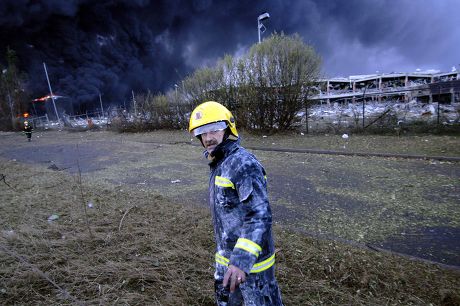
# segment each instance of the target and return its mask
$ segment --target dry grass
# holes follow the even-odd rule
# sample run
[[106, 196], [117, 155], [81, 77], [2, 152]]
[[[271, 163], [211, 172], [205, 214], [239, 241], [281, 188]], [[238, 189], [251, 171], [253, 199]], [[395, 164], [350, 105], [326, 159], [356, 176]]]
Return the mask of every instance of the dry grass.
[[[9, 216], [1, 222], [2, 233], [1, 246], [1, 278], [2, 300], [7, 304], [29, 304], [34, 302], [49, 304], [76, 302], [82, 304], [191, 304], [197, 303], [209, 304], [212, 300], [210, 275], [212, 258], [210, 251], [212, 242], [207, 222], [201, 215], [179, 206], [159, 196], [122, 191], [92, 188], [83, 183], [84, 197], [91, 200], [92, 208], [88, 208], [88, 221], [83, 210], [77, 180], [63, 173], [37, 169], [25, 168], [20, 165], [2, 164], [1, 171], [15, 191], [6, 186], [2, 185], [1, 216]], [[65, 299], [66, 294], [47, 280], [44, 275], [66, 290], [71, 298]], [[60, 217], [54, 221], [46, 221], [53, 213]], [[194, 238], [196, 233], [204, 234], [210, 239]], [[92, 231], [92, 235], [88, 232], [87, 221]]]
[[[6, 180], [0, 182], [0, 254], [0, 300], [7, 305], [43, 304], [116, 305], [213, 305], [212, 279], [213, 243], [209, 212], [199, 208], [185, 207], [145, 189], [94, 185], [84, 178], [80, 186], [77, 176], [33, 166], [26, 166], [12, 161], [0, 160], [0, 172]], [[277, 274], [286, 305], [430, 305], [460, 305], [460, 271], [447, 270], [435, 265], [332, 242], [312, 239], [280, 227], [275, 227], [277, 247], [281, 249], [278, 257]], [[60, 217], [56, 220], [47, 222], [47, 218], [54, 213]], [[90, 202], [92, 207], [87, 206], [87, 215], [82, 207]]]

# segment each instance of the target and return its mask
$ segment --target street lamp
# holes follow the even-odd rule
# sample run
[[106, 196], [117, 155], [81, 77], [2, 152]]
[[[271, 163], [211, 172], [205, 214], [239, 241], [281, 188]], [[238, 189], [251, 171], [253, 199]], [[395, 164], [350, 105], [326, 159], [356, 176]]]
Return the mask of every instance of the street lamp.
[[262, 23], [262, 21], [267, 19], [271, 16], [266, 12], [258, 16], [258, 41], [260, 44], [261, 40], [261, 31], [262, 27], [263, 29], [262, 33], [265, 32], [265, 27]]

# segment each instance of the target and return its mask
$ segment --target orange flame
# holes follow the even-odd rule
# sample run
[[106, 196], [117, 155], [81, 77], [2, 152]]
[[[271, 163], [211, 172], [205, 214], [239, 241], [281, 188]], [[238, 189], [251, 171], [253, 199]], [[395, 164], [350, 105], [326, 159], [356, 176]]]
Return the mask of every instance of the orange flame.
[[[52, 98], [51, 97], [51, 95], [48, 95], [46, 96], [32, 100], [34, 102], [41, 102], [45, 101]], [[61, 96], [53, 95], [52, 97], [55, 99], [63, 97]]]

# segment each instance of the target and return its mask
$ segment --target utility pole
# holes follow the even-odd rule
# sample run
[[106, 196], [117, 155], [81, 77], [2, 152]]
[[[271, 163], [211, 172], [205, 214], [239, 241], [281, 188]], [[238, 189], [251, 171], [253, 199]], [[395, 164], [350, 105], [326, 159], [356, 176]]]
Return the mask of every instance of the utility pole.
[[134, 94], [134, 92], [132, 89], [132, 97], [133, 101], [134, 111], [135, 116], [137, 115], [136, 102]]
[[101, 109], [101, 111], [102, 117], [104, 115], [103, 104], [102, 105], [101, 93], [99, 93], [99, 97]]
[[60, 125], [60, 120], [55, 103], [54, 98], [54, 97], [50, 83], [46, 66], [45, 62], [43, 62], [43, 64], [47, 80], [49, 86], [50, 96], [53, 103], [54, 108], [55, 112], [59, 125]]

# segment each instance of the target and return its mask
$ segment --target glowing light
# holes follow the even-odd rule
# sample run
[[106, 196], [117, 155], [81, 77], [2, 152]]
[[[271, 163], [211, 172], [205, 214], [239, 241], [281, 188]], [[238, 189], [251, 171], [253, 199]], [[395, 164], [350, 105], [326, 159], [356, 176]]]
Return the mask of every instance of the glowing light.
[[[48, 95], [46, 96], [32, 100], [34, 102], [41, 102], [45, 101], [49, 99], [51, 99], [51, 95]], [[61, 98], [64, 96], [60, 96], [54, 95], [52, 96], [54, 100], [55, 99]]]

